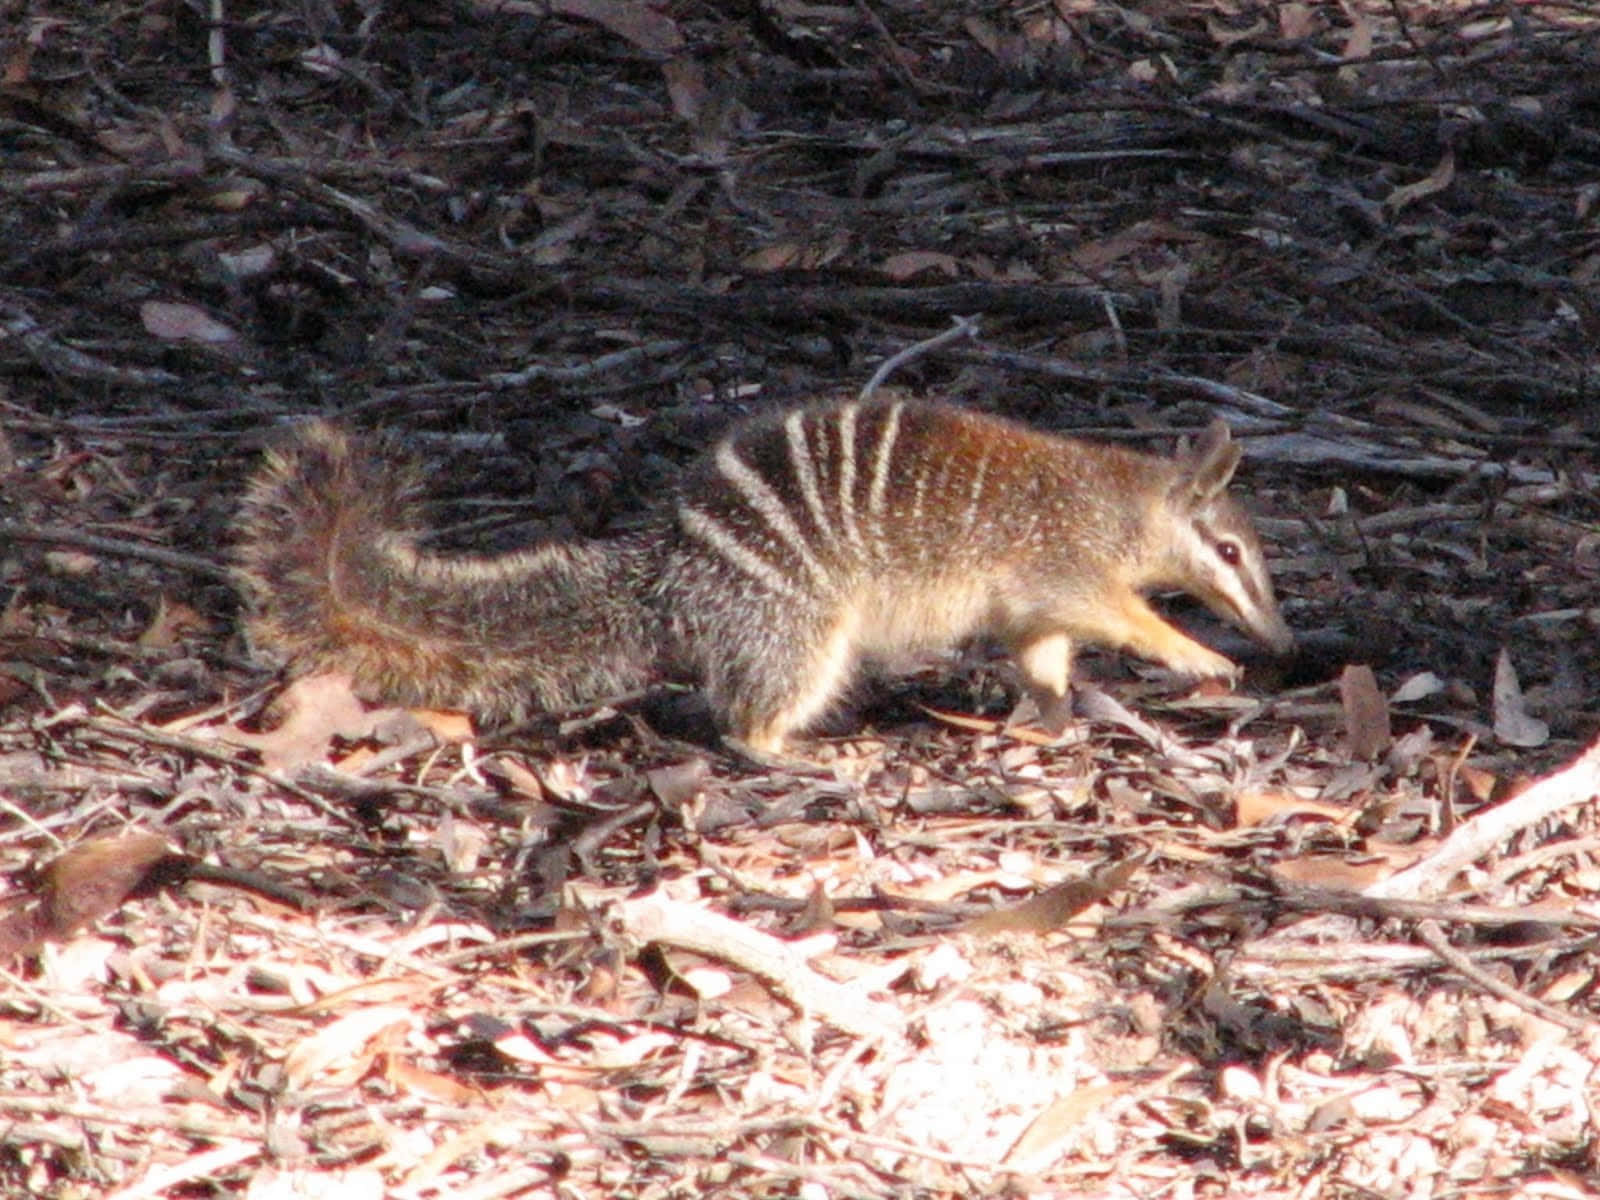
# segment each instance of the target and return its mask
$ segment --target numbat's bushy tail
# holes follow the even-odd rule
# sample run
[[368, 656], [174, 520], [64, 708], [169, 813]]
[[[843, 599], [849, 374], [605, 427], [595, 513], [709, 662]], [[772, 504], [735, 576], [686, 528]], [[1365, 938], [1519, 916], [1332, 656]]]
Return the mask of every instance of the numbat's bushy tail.
[[668, 674], [698, 678], [725, 730], [758, 750], [775, 751], [837, 698], [861, 657], [941, 647], [984, 634], [1010, 647], [1028, 683], [1047, 701], [1065, 697], [1075, 642], [1123, 647], [1187, 675], [1232, 675], [1233, 664], [1158, 617], [1141, 593], [1183, 589], [1278, 652], [1291, 646], [1250, 521], [1225, 491], [1241, 454], [1219, 421], [1184, 455], [1162, 458], [1032, 431], [1014, 423], [943, 405], [887, 399], [800, 408], [740, 426], [714, 446], [648, 530], [621, 540], [561, 543], [494, 557], [439, 556], [417, 549], [416, 473], [363, 450], [325, 423], [309, 426], [268, 459], [248, 490], [240, 519], [240, 572], [252, 645], [305, 670], [347, 671], [363, 690], [396, 702], [468, 708], [494, 720], [630, 691]]
[[663, 638], [651, 611], [638, 600], [659, 568], [662, 547], [641, 541], [559, 543], [497, 557], [443, 556], [419, 550], [421, 482], [414, 465], [359, 446], [348, 434], [323, 422], [302, 427], [288, 444], [271, 452], [248, 488], [239, 518], [238, 570], [249, 605], [247, 632], [254, 651], [288, 662], [295, 672], [348, 672], [363, 691], [396, 703], [465, 708], [492, 720], [516, 719], [533, 710], [560, 708], [637, 689], [654, 679]]

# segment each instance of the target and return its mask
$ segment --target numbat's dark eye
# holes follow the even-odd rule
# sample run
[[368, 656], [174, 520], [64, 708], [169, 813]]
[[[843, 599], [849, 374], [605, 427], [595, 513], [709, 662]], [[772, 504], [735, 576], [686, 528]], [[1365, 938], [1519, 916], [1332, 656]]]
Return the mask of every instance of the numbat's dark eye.
[[1218, 556], [1229, 566], [1237, 567], [1242, 562], [1242, 553], [1238, 543], [1231, 541], [1220, 541], [1216, 548]]

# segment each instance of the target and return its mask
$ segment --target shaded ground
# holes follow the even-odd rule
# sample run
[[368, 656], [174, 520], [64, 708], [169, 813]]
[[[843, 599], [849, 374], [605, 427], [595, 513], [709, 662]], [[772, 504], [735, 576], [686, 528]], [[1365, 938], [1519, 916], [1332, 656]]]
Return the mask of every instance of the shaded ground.
[[[1600, 334], [1600, 24], [1589, 5], [835, 5], [497, 5], [107, 6], [0, 3], [0, 864], [10, 873], [15, 954], [0, 1009], [0, 1180], [8, 1193], [48, 1195], [819, 1195], [1590, 1195], [1597, 1189], [1593, 764], [1461, 864], [1408, 881], [1463, 818], [1573, 757], [1600, 731], [1600, 526], [1596, 341]], [[605, 707], [463, 745], [441, 719], [320, 726], [269, 770], [285, 739], [246, 745], [230, 730], [271, 728], [272, 679], [246, 661], [221, 565], [240, 481], [279, 424], [314, 411], [393, 430], [437, 467], [445, 545], [487, 547], [626, 527], [716, 429], [751, 408], [860, 385], [884, 359], [961, 317], [980, 330], [914, 357], [893, 382], [1058, 427], [1161, 445], [1220, 411], [1248, 442], [1248, 480], [1302, 653], [1287, 669], [1259, 663], [1238, 695], [1187, 694], [1136, 664], [1087, 659], [1086, 723], [1063, 742], [1006, 729], [1007, 668], [973, 657], [872, 686], [812, 749], [818, 771], [759, 772], [708, 749], [679, 703]], [[1360, 891], [1478, 907], [1383, 908]], [[27, 872], [79, 848], [39, 884]]]

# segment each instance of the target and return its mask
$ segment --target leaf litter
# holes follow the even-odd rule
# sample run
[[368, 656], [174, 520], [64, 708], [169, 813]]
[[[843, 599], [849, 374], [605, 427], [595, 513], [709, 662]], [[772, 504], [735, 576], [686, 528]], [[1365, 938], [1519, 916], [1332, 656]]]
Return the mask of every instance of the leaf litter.
[[[0, 46], [0, 379], [0, 861], [5, 871], [1, 1188], [24, 1195], [528, 1195], [1593, 1195], [1600, 1172], [1594, 954], [1600, 580], [1593, 397], [1600, 145], [1595, 16], [1580, 5], [1222, 4], [1117, 8], [1079, 0], [980, 11], [920, 4], [762, 5], [741, 16], [687, 5], [474, 3], [435, 10], [111, 9], [52, 3]], [[1238, 693], [1180, 689], [1138, 664], [1086, 656], [1076, 721], [1060, 732], [1027, 723], [1004, 666], [982, 657], [896, 665], [792, 763], [754, 764], [720, 754], [685, 696], [632, 697], [476, 734], [460, 715], [376, 712], [328, 680], [301, 694], [248, 663], [223, 567], [237, 484], [282, 423], [318, 411], [393, 431], [435, 465], [442, 547], [484, 551], [628, 527], [718, 429], [750, 407], [860, 386], [883, 361], [920, 342], [890, 381], [1060, 427], [1159, 446], [1221, 413], [1244, 439], [1252, 497], [1301, 650], [1289, 665], [1253, 661]], [[980, 336], [939, 336], [967, 316]]]

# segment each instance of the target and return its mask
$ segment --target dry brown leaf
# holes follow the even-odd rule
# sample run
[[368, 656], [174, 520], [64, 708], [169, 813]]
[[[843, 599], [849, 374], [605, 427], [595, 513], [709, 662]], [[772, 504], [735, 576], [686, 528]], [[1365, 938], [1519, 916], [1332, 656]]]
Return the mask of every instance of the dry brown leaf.
[[11, 41], [10, 50], [0, 71], [0, 86], [11, 87], [18, 87], [27, 83], [31, 73], [31, 59], [34, 46], [30, 38], [16, 38]]
[[741, 267], [749, 271], [768, 272], [791, 269], [817, 270], [830, 264], [843, 254], [849, 243], [849, 234], [841, 230], [830, 236], [826, 242], [799, 243], [786, 241], [769, 244], [745, 256], [740, 262]]
[[384, 750], [415, 743], [424, 735], [438, 745], [464, 743], [472, 740], [470, 717], [462, 713], [424, 709], [376, 709], [368, 711], [369, 727], [364, 730], [357, 724], [349, 732], [335, 731], [335, 736], [360, 743], [332, 762], [336, 770], [347, 772], [357, 771]]
[[1447, 688], [1446, 682], [1433, 672], [1425, 671], [1414, 674], [1402, 681], [1389, 698], [1392, 704], [1412, 704], [1444, 692]]
[[549, 225], [527, 244], [523, 251], [530, 263], [542, 266], [558, 265], [567, 261], [576, 253], [583, 237], [595, 225], [596, 215], [592, 208], [585, 207], [560, 220]]
[[65, 578], [82, 578], [94, 573], [99, 567], [100, 560], [93, 555], [84, 552], [71, 550], [51, 550], [44, 553], [43, 560], [50, 573]]
[[1383, 209], [1392, 218], [1403, 209], [1416, 201], [1441, 192], [1450, 187], [1454, 181], [1455, 167], [1453, 149], [1447, 149], [1435, 169], [1425, 178], [1415, 183], [1396, 188], [1383, 200]]
[[802, 257], [805, 249], [800, 244], [792, 242], [778, 242], [763, 247], [745, 256], [741, 261], [741, 266], [748, 270], [762, 272], [771, 272], [787, 269], [795, 265]]
[[663, 1029], [645, 1029], [640, 1032], [624, 1035], [620, 1029], [594, 1029], [587, 1038], [588, 1051], [585, 1066], [600, 1070], [619, 1070], [637, 1067], [665, 1053], [673, 1053], [682, 1047], [680, 1038], [671, 1031]]
[[1032, 52], [1023, 37], [1018, 34], [1002, 30], [986, 19], [976, 16], [969, 16], [963, 19], [962, 26], [968, 36], [999, 63], [1009, 67], [1020, 67], [1031, 61]]
[[1378, 686], [1372, 667], [1363, 664], [1346, 665], [1341, 675], [1339, 687], [1344, 714], [1350, 756], [1355, 760], [1369, 761], [1386, 751], [1392, 743], [1388, 703]]
[[1045, 933], [1059, 929], [1088, 908], [1120, 890], [1143, 864], [1136, 859], [1118, 863], [1087, 878], [1064, 881], [1018, 904], [984, 913], [962, 925], [962, 932], [984, 935], [1006, 932]]
[[1153, 243], [1166, 242], [1192, 243], [1203, 240], [1204, 235], [1183, 228], [1163, 219], [1152, 219], [1138, 222], [1107, 237], [1086, 241], [1073, 246], [1068, 255], [1068, 262], [1086, 272], [1098, 272], [1113, 263]]
[[1060, 50], [1073, 44], [1074, 35], [1072, 26], [1051, 13], [1038, 13], [1034, 17], [1020, 21], [1021, 35], [1036, 53]]
[[[107, 1111], [123, 1112], [170, 1102], [184, 1079], [185, 1069], [173, 1056], [147, 1044], [140, 1036], [118, 1029], [96, 1027], [81, 1019], [64, 1023], [55, 1030], [28, 1037], [18, 1045], [7, 1047], [6, 1062], [8, 1071], [19, 1074], [29, 1069], [51, 1079], [69, 1081], [75, 1103], [100, 1106]], [[4, 1194], [12, 1196], [20, 1194], [8, 1187]]]
[[800, 933], [809, 933], [829, 929], [835, 924], [836, 910], [828, 890], [821, 879], [815, 879], [807, 894], [805, 907], [793, 923], [793, 928]]
[[240, 212], [261, 200], [266, 194], [265, 186], [255, 180], [233, 177], [196, 192], [195, 203], [200, 207], [221, 212]]
[[705, 109], [709, 94], [702, 67], [693, 57], [677, 56], [662, 65], [662, 71], [674, 113], [683, 120], [691, 125], [696, 123]]
[[643, 0], [475, 0], [474, 8], [481, 13], [511, 13], [546, 21], [552, 13], [593, 22], [644, 51], [665, 55], [683, 50], [684, 39], [675, 22], [655, 10]]
[[588, 761], [586, 757], [573, 758], [555, 758], [535, 769], [542, 787], [546, 793], [562, 801], [572, 803], [582, 803], [587, 801], [594, 782], [588, 771]]
[[336, 771], [347, 774], [359, 773], [365, 770], [368, 763], [377, 757], [379, 750], [374, 745], [362, 744], [354, 747], [347, 752], [333, 759], [331, 764]]
[[499, 756], [494, 759], [490, 769], [499, 774], [511, 787], [513, 791], [529, 799], [540, 801], [546, 800], [546, 793], [538, 775], [519, 761], [508, 756]]
[[117, 126], [103, 130], [95, 136], [96, 143], [107, 152], [121, 158], [132, 159], [138, 157], [149, 158], [166, 154], [165, 141], [160, 131], [141, 125], [137, 126]]
[[1311, 6], [1303, 3], [1293, 2], [1276, 5], [1280, 37], [1289, 41], [1299, 41], [1311, 37], [1316, 31], [1316, 20], [1315, 13]]
[[34, 905], [12, 909], [0, 923], [0, 955], [31, 953], [43, 941], [64, 939], [83, 926], [97, 920], [119, 907], [131, 893], [158, 877], [158, 873], [171, 862], [182, 863], [182, 857], [171, 852], [164, 837], [139, 831], [116, 836], [89, 839], [62, 854], [41, 870]]
[[22, 599], [26, 589], [14, 588], [3, 607], [0, 607], [0, 635], [13, 636], [29, 633], [36, 628], [37, 623], [30, 606], [24, 605]]
[[1411, 866], [1425, 857], [1435, 843], [1430, 841], [1401, 845], [1379, 839], [1368, 839], [1363, 845], [1363, 851], [1359, 859], [1353, 857], [1312, 856], [1280, 862], [1272, 867], [1272, 871], [1287, 882], [1359, 891], [1376, 882], [1387, 878]]
[[904, 282], [926, 271], [950, 277], [957, 277], [961, 272], [960, 260], [951, 255], [933, 251], [907, 251], [889, 256], [880, 265], [880, 270], [890, 278], [898, 282]]
[[1552, 979], [1536, 994], [1540, 999], [1553, 1004], [1565, 1004], [1573, 1001], [1582, 995], [1592, 993], [1598, 975], [1595, 969], [1586, 963], [1580, 963]]
[[882, 883], [878, 885], [886, 896], [929, 902], [946, 902], [981, 888], [1016, 883], [1016, 876], [1011, 872], [999, 870], [967, 870], [948, 872], [916, 882]]
[[1348, 61], [1360, 61], [1370, 58], [1373, 50], [1373, 25], [1359, 5], [1344, 0], [1341, 6], [1346, 17], [1350, 21], [1351, 27], [1343, 47], [1341, 56]]
[[1022, 1172], [1038, 1172], [1064, 1155], [1076, 1133], [1102, 1114], [1107, 1104], [1130, 1091], [1132, 1083], [1116, 1083], [1085, 1087], [1057, 1099], [1036, 1116], [1006, 1154], [1004, 1161], [1007, 1166]]
[[484, 1097], [479, 1090], [463, 1084], [450, 1076], [421, 1068], [397, 1055], [387, 1054], [381, 1058], [379, 1074], [402, 1093], [445, 1104], [466, 1105], [480, 1100]]
[[663, 952], [663, 959], [676, 978], [702, 1000], [714, 1000], [726, 997], [734, 988], [734, 981], [728, 970], [710, 962], [696, 955], [668, 950]]
[[1462, 764], [1456, 771], [1455, 778], [1458, 785], [1464, 787], [1471, 798], [1480, 802], [1488, 802], [1494, 798], [1502, 783], [1501, 777], [1494, 772], [1468, 764]]
[[1547, 723], [1532, 716], [1526, 711], [1523, 695], [1515, 669], [1506, 650], [1501, 649], [1496, 661], [1492, 701], [1493, 727], [1496, 738], [1505, 745], [1528, 748], [1544, 745], [1549, 740], [1549, 727]]
[[1001, 719], [980, 717], [938, 709], [919, 704], [917, 707], [935, 719], [959, 729], [982, 733], [998, 733], [1004, 730], [1004, 723]]
[[1147, 86], [1156, 84], [1165, 78], [1172, 78], [1173, 68], [1171, 62], [1148, 58], [1141, 58], [1130, 63], [1127, 69], [1129, 80], [1135, 84]]
[[1342, 824], [1352, 822], [1361, 810], [1349, 806], [1337, 805], [1305, 798], [1284, 789], [1260, 788], [1241, 791], [1236, 800], [1235, 826], [1239, 828], [1252, 828], [1287, 816], [1311, 816]]
[[1264, 18], [1258, 17], [1247, 26], [1237, 28], [1226, 26], [1215, 14], [1207, 13], [1205, 21], [1207, 32], [1216, 45], [1225, 48], [1240, 42], [1265, 34], [1268, 28]]
[[328, 992], [310, 1001], [297, 1010], [301, 1015], [309, 1016], [336, 1012], [358, 1002], [368, 1004], [414, 1001], [438, 989], [438, 982], [416, 975], [400, 975], [360, 981]]
[[685, 41], [675, 22], [657, 11], [642, 0], [551, 0], [547, 7], [562, 14], [592, 21], [643, 50], [660, 54], [670, 54], [683, 50]]
[[470, 1019], [470, 1027], [476, 1036], [492, 1044], [497, 1052], [511, 1061], [538, 1068], [537, 1074], [541, 1081], [566, 1083], [590, 1080], [603, 1068], [588, 1058], [580, 1062], [565, 1062], [553, 1056], [544, 1046], [521, 1027], [489, 1014], [479, 1012]]
[[[193, 154], [184, 139], [181, 130], [170, 114], [162, 113], [158, 118], [156, 128], [164, 151], [168, 157], [177, 160], [189, 158]], [[220, 120], [224, 120], [233, 115], [237, 108], [219, 95], [212, 98], [212, 115]], [[224, 87], [221, 91], [225, 93], [229, 90]]]
[[370, 737], [377, 723], [390, 715], [390, 710], [368, 710], [354, 694], [349, 675], [326, 673], [302, 677], [287, 685], [275, 705], [283, 717], [276, 728], [265, 733], [251, 733], [234, 728], [225, 731], [225, 740], [257, 750], [265, 766], [273, 770], [291, 770], [326, 758], [334, 737], [352, 740]]
[[918, 708], [940, 722], [962, 730], [988, 734], [1003, 734], [1010, 739], [1033, 746], [1055, 746], [1061, 744], [1064, 734], [1038, 729], [1026, 724], [1009, 724], [1003, 719], [982, 717], [942, 710], [919, 704]]
[[298, 56], [298, 60], [303, 69], [314, 75], [327, 79], [338, 79], [346, 70], [342, 56], [337, 48], [325, 42], [319, 42], [302, 50]]
[[377, 1056], [385, 1051], [416, 1023], [416, 1016], [410, 1007], [398, 1003], [357, 1009], [324, 1026], [292, 1047], [284, 1059], [283, 1068], [286, 1085], [293, 1090], [301, 1090], [314, 1083], [319, 1087], [348, 1087], [366, 1076]]
[[979, 16], [969, 16], [961, 21], [966, 34], [1002, 66], [1012, 70], [1028, 70], [1035, 66], [1042, 55], [1072, 44], [1072, 27], [1052, 13], [1038, 13], [1031, 19], [1021, 19], [1016, 30], [1003, 29]]
[[1069, 724], [1058, 731], [1036, 728], [1024, 725], [1014, 725], [1006, 727], [1004, 731], [1007, 737], [1015, 741], [1038, 747], [1048, 747], [1072, 744], [1087, 740], [1088, 734]]
[[141, 320], [145, 329], [154, 336], [163, 340], [192, 342], [210, 345], [220, 345], [236, 342], [240, 337], [235, 330], [211, 317], [202, 310], [192, 305], [159, 301], [145, 301], [140, 307]]
[[1287, 883], [1315, 886], [1356, 893], [1394, 873], [1394, 865], [1378, 859], [1355, 863], [1340, 858], [1324, 856], [1311, 856], [1303, 858], [1284, 860], [1270, 865], [1269, 871], [1272, 876]]
[[473, 741], [476, 736], [471, 715], [461, 711], [412, 708], [406, 710], [411, 719], [431, 734], [442, 745], [462, 744]]
[[710, 773], [710, 766], [706, 759], [696, 756], [677, 763], [651, 769], [645, 775], [655, 797], [669, 810], [675, 810], [694, 800], [704, 787]]
[[137, 644], [146, 648], [170, 648], [178, 644], [186, 635], [207, 632], [210, 628], [209, 622], [193, 608], [181, 602], [171, 601], [163, 594], [158, 600], [158, 607], [150, 623], [137, 639]]

